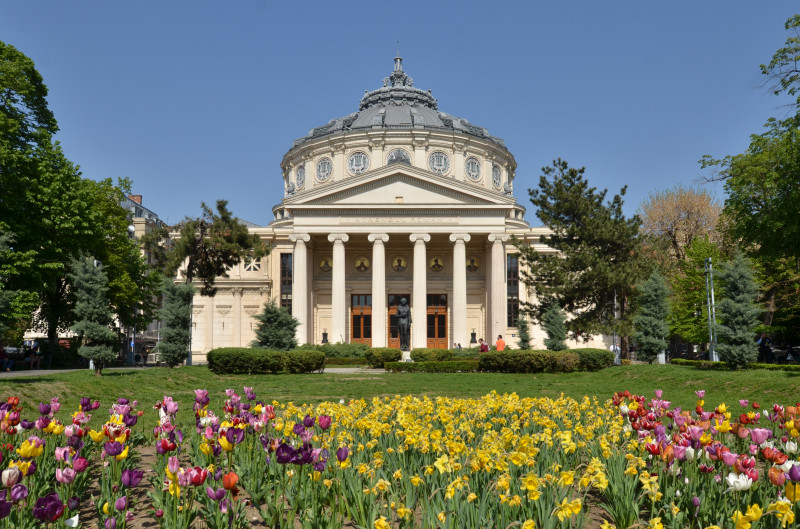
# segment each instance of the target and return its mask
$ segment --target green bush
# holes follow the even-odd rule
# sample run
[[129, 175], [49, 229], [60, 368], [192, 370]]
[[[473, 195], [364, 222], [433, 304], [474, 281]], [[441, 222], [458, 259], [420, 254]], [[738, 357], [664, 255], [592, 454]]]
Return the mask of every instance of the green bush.
[[365, 358], [335, 357], [325, 357], [325, 366], [362, 366], [367, 364]]
[[415, 362], [447, 361], [452, 359], [454, 354], [453, 350], [446, 349], [424, 348], [419, 348], [411, 350], [410, 355], [411, 359]]
[[479, 363], [478, 360], [468, 359], [463, 360], [443, 361], [417, 362], [387, 362], [383, 365], [385, 369], [392, 372], [418, 372], [441, 373], [466, 372], [474, 372], [478, 370]]
[[612, 366], [614, 361], [614, 353], [605, 349], [593, 348], [580, 348], [578, 349], [572, 349], [568, 351], [578, 354], [580, 361], [580, 370], [592, 372], [600, 370]]
[[299, 350], [311, 350], [323, 352], [327, 358], [364, 358], [369, 346], [361, 343], [328, 343], [319, 345], [311, 344], [305, 344], [297, 348]]
[[285, 353], [285, 369], [290, 373], [295, 374], [321, 372], [324, 370], [325, 360], [325, 354], [320, 351], [314, 351], [308, 350], [296, 349]]
[[577, 353], [570, 351], [555, 352], [551, 351], [524, 350], [501, 351], [503, 352], [492, 351], [482, 354], [479, 359], [479, 367], [481, 371], [515, 373], [563, 373], [576, 371], [581, 367], [580, 359]]
[[237, 348], [219, 348], [208, 352], [207, 359], [209, 369], [216, 374], [255, 374], [278, 373], [284, 369], [285, 360], [284, 353], [265, 349]]
[[476, 359], [480, 358], [481, 354], [479, 348], [465, 348], [460, 351], [456, 350], [452, 350], [453, 355], [452, 357], [454, 360], [459, 359]]
[[[731, 367], [725, 362], [714, 362], [706, 360], [692, 360], [675, 358], [671, 360], [671, 364], [708, 370], [727, 370]], [[800, 365], [790, 364], [774, 364], [753, 363], [745, 365], [744, 369], [762, 369], [776, 371], [800, 372]]]
[[365, 358], [369, 366], [375, 368], [383, 368], [386, 362], [398, 362], [402, 357], [402, 352], [400, 349], [388, 348], [370, 348], [366, 351]]

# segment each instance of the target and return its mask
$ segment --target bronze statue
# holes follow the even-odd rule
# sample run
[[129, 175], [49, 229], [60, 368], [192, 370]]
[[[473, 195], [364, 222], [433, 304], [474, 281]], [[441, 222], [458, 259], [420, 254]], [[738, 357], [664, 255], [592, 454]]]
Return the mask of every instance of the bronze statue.
[[406, 298], [401, 298], [400, 303], [396, 308], [397, 326], [400, 343], [400, 350], [410, 350], [410, 335], [411, 315], [409, 306]]

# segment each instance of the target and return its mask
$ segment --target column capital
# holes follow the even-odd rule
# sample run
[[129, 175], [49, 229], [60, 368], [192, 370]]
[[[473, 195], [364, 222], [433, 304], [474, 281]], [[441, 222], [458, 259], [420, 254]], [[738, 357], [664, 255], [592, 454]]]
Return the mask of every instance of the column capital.
[[289, 238], [291, 242], [295, 242], [301, 241], [307, 244], [310, 240], [310, 235], [306, 233], [295, 233], [289, 235]]
[[332, 233], [328, 235], [328, 241], [332, 243], [339, 241], [343, 243], [345, 243], [349, 241], [349, 235], [344, 233]]
[[412, 233], [409, 237], [410, 241], [415, 243], [417, 242], [421, 242], [425, 243], [430, 242], [431, 238], [430, 234], [424, 233]]
[[454, 233], [449, 236], [449, 240], [454, 243], [462, 242], [463, 243], [470, 242], [471, 238], [470, 234], [464, 233]]
[[388, 242], [389, 238], [389, 235], [385, 233], [372, 233], [368, 235], [368, 238], [369, 242], [374, 242], [372, 243], [379, 242], [384, 243]]
[[493, 233], [488, 235], [488, 240], [491, 242], [506, 242], [509, 240], [510, 236], [504, 233]]

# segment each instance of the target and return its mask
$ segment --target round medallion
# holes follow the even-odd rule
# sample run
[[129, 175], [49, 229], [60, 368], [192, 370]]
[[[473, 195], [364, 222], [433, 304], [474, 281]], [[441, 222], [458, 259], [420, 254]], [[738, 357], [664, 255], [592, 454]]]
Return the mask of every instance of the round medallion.
[[501, 185], [502, 176], [501, 175], [501, 168], [497, 165], [493, 165], [492, 170], [492, 182], [495, 188], [500, 189]]
[[430, 261], [429, 265], [431, 270], [435, 272], [439, 272], [439, 271], [443, 270], [444, 266], [442, 257], [433, 257]]
[[296, 186], [298, 190], [304, 188], [305, 178], [305, 166], [299, 166], [296, 171]]
[[369, 268], [370, 264], [368, 259], [363, 256], [358, 256], [355, 261], [355, 269], [360, 272], [366, 272]]
[[469, 256], [467, 259], [466, 266], [467, 270], [471, 272], [475, 272], [479, 269], [480, 265], [480, 261], [478, 257], [474, 256]]
[[326, 256], [321, 259], [319, 267], [322, 272], [330, 272], [332, 269], [332, 261], [331, 257]]
[[411, 162], [409, 154], [403, 149], [398, 148], [392, 150], [387, 157], [387, 165], [398, 163], [403, 163], [410, 164]]
[[348, 160], [348, 169], [350, 173], [355, 175], [360, 174], [366, 171], [369, 166], [369, 159], [366, 153], [358, 151], [351, 154]]
[[473, 157], [469, 157], [465, 162], [465, 172], [468, 177], [474, 181], [480, 180], [481, 175], [481, 170], [480, 163], [477, 158]]
[[439, 174], [443, 174], [447, 173], [450, 167], [450, 163], [449, 158], [445, 152], [439, 151], [434, 151], [429, 157], [429, 162], [428, 160], [429, 167], [432, 171]]
[[321, 181], [325, 181], [331, 176], [332, 172], [332, 163], [331, 159], [327, 157], [323, 157], [318, 161], [317, 166], [317, 179]]
[[407, 263], [404, 257], [397, 256], [392, 258], [391, 265], [392, 269], [396, 272], [404, 272], [407, 268]]

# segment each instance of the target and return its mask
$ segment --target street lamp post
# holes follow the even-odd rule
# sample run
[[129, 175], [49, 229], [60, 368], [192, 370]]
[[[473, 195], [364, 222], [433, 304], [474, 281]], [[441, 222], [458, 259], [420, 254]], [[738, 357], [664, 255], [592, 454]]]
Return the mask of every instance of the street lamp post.
[[716, 350], [716, 329], [715, 306], [714, 291], [712, 258], [709, 257], [704, 260], [704, 267], [706, 282], [707, 305], [708, 309], [709, 335], [709, 360], [714, 361], [718, 361], [718, 356]]

